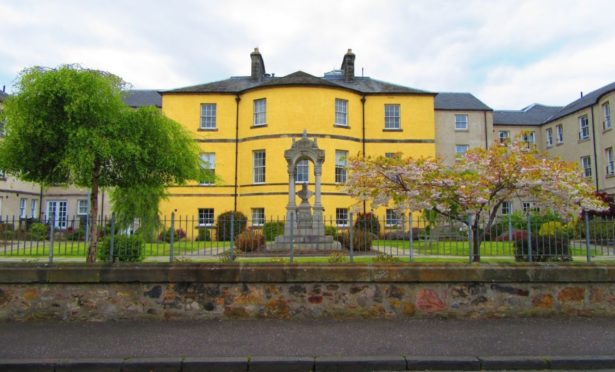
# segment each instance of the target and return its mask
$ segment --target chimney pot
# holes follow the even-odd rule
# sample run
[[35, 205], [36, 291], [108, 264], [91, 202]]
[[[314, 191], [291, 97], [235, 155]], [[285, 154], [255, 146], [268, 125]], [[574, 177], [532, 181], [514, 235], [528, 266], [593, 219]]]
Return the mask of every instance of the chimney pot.
[[355, 55], [356, 54], [352, 53], [352, 49], [349, 48], [347, 52], [344, 56], [343, 61], [341, 68], [343, 72], [344, 80], [346, 82], [350, 82], [354, 81], [355, 74], [354, 73], [354, 69]]
[[251, 79], [260, 81], [266, 74], [265, 68], [264, 61], [260, 53], [258, 48], [254, 48], [254, 51], [250, 54], [251, 60]]

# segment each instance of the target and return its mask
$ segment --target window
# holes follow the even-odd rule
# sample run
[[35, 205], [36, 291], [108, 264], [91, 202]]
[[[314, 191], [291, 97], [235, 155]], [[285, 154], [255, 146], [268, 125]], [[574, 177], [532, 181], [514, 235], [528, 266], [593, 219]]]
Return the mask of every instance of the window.
[[47, 209], [46, 222], [53, 222], [54, 227], [60, 229], [66, 229], [68, 221], [67, 210], [67, 201], [47, 201]]
[[608, 176], [613, 176], [615, 173], [613, 155], [613, 149], [614, 148], [610, 147], [605, 149], [606, 170], [607, 177]]
[[604, 130], [611, 129], [612, 125], [610, 113], [610, 107], [609, 102], [607, 102], [602, 105], [604, 121], [603, 119], [603, 128]]
[[401, 226], [401, 217], [399, 213], [394, 209], [387, 209], [386, 211], [385, 222], [385, 226]]
[[264, 150], [258, 150], [253, 152], [253, 183], [265, 183], [265, 170], [266, 158]]
[[347, 107], [348, 101], [346, 100], [340, 99], [336, 99], [335, 102], [335, 124], [338, 125], [347, 126], [348, 124], [348, 118]]
[[564, 139], [563, 125], [562, 124], [558, 124], [556, 127], [556, 140], [558, 144], [559, 144], [563, 143]]
[[295, 175], [295, 182], [300, 183], [308, 183], [309, 181], [309, 160], [305, 159], [303, 159], [298, 162], [296, 166]]
[[216, 103], [202, 103], [201, 106], [200, 129], [216, 129]]
[[455, 114], [455, 130], [468, 130], [468, 115], [464, 114]]
[[0, 169], [0, 179], [4, 179], [6, 178], [6, 174], [4, 170], [2, 169]]
[[265, 125], [266, 123], [266, 99], [256, 99], [258, 100], [254, 100], [254, 111], [253, 124], [254, 126]]
[[89, 210], [89, 204], [87, 199], [77, 200], [77, 215], [87, 215]]
[[512, 202], [508, 201], [504, 201], [501, 206], [501, 214], [506, 215], [511, 214], [512, 212]]
[[535, 144], [535, 131], [524, 131], [522, 135], [522, 139], [524, 143], [528, 144], [526, 145], [531, 145]]
[[30, 214], [31, 218], [37, 218], [38, 216], [38, 200], [36, 199], [31, 199], [31, 212]]
[[455, 149], [456, 157], [463, 157], [468, 150], [469, 149], [469, 145], [465, 144], [459, 144], [455, 146]]
[[344, 227], [348, 226], [348, 209], [344, 208], [336, 208], [336, 225], [339, 226]]
[[546, 128], [546, 143], [548, 147], [554, 146], [553, 145], [553, 132], [552, 128], [548, 128], [547, 130]]
[[335, 183], [345, 183], [347, 178], [346, 175], [347, 155], [347, 151], [336, 150], [335, 155]]
[[212, 208], [199, 208], [198, 211], [198, 222], [199, 226], [213, 226], [214, 224], [214, 209]]
[[585, 140], [589, 138], [589, 124], [588, 120], [587, 115], [582, 115], [584, 116], [579, 117], [579, 140]]
[[265, 222], [265, 215], [264, 208], [252, 208], [252, 225], [255, 226], [263, 226]]
[[28, 216], [26, 215], [27, 199], [25, 198], [21, 198], [20, 201], [20, 212], [19, 217], [21, 218], [25, 218]]
[[582, 157], [581, 158], [581, 167], [583, 171], [583, 175], [586, 177], [590, 177], [592, 176], [591, 165], [591, 157], [589, 156], [584, 156]]
[[498, 132], [499, 143], [505, 143], [509, 140], [510, 136], [510, 132], [506, 130], [502, 130]]
[[202, 185], [210, 185], [214, 184], [215, 180], [215, 160], [216, 158], [215, 153], [200, 153], [200, 166], [203, 171], [201, 175], [201, 179], [198, 181]]
[[385, 104], [385, 129], [400, 129], [400, 104]]
[[523, 212], [524, 214], [528, 214], [532, 209], [532, 203], [530, 202], [523, 202], [522, 204]]

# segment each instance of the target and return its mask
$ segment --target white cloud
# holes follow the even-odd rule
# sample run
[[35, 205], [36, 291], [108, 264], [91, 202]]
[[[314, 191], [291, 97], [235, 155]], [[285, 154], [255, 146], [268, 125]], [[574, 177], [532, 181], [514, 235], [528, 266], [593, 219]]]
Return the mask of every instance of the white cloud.
[[351, 47], [357, 55], [356, 71], [383, 80], [433, 91], [470, 91], [495, 108], [518, 108], [535, 101], [562, 105], [575, 98], [580, 89], [593, 90], [608, 82], [615, 76], [611, 62], [615, 32], [608, 15], [615, 13], [615, 2], [607, 0], [561, 0], [521, 1], [517, 0], [419, 1], [392, 0], [384, 1], [284, 1], [264, 0], [205, 1], [189, 0], [179, 2], [135, 0], [118, 2], [65, 0], [42, 2], [30, 0], [4, 0], [0, 6], [0, 81], [8, 84], [21, 69], [33, 65], [53, 66], [73, 62], [114, 72], [140, 88], [169, 88], [224, 79], [230, 75], [249, 75], [249, 54], [255, 46], [263, 53], [267, 70], [279, 76], [300, 70], [317, 75], [340, 66], [343, 54]]

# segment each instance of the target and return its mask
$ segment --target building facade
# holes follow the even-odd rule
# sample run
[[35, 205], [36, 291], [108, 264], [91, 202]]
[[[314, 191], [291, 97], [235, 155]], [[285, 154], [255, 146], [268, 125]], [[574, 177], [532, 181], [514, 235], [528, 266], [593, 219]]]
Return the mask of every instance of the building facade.
[[[345, 224], [349, 211], [358, 203], [340, 190], [346, 179], [346, 160], [352, 156], [390, 156], [398, 152], [420, 156], [432, 157], [436, 155], [434, 105], [434, 93], [387, 83], [367, 77], [359, 77], [354, 74], [355, 55], [349, 50], [343, 59], [341, 69], [327, 73], [321, 78], [299, 71], [280, 78], [266, 72], [262, 56], [257, 48], [251, 55], [251, 75], [233, 78], [217, 82], [162, 92], [162, 109], [164, 114], [180, 123], [191, 132], [200, 147], [202, 164], [216, 176], [216, 182], [208, 181], [170, 188], [170, 197], [162, 206], [162, 214], [199, 215], [199, 224], [208, 225], [222, 212], [236, 210], [244, 214], [256, 224], [270, 218], [283, 218], [288, 197], [288, 174], [284, 151], [291, 147], [294, 139], [301, 137], [305, 131], [310, 139], [316, 139], [325, 156], [322, 172], [322, 201], [326, 218]], [[306, 161], [296, 166], [296, 182], [307, 183], [310, 190], [314, 190], [314, 165]]]

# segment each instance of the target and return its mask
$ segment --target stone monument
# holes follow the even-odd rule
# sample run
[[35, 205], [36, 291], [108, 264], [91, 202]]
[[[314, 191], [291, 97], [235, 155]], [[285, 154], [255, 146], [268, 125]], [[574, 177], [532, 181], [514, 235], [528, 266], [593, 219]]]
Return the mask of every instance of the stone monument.
[[[296, 142], [294, 138], [291, 148], [285, 151], [284, 155], [288, 165], [289, 185], [289, 194], [285, 224], [284, 235], [278, 236], [274, 242], [268, 245], [267, 250], [288, 250], [292, 240], [295, 250], [305, 251], [310, 250], [341, 250], [341, 245], [330, 236], [325, 235], [323, 214], [324, 210], [321, 201], [321, 185], [322, 165], [325, 159], [324, 151], [318, 148], [316, 139], [310, 140], [305, 129], [302, 138]], [[303, 183], [301, 191], [296, 192], [295, 172], [297, 163], [302, 160], [308, 160], [313, 163], [315, 182], [315, 188], [314, 192], [309, 191], [307, 183]], [[298, 207], [295, 200], [297, 196], [302, 200]], [[314, 196], [314, 205], [310, 206], [309, 199]]]

